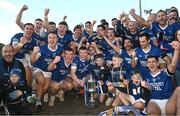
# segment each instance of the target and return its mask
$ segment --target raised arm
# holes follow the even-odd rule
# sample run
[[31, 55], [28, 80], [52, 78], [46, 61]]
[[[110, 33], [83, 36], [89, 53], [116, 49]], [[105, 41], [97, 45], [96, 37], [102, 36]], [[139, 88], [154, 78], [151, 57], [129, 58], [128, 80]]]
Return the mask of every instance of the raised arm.
[[63, 18], [63, 21], [66, 22], [67, 17], [66, 14]]
[[61, 57], [60, 56], [56, 56], [52, 62], [48, 65], [48, 71], [52, 71], [57, 68], [57, 65], [56, 64], [60, 61]]
[[22, 29], [20, 30], [24, 30], [24, 23], [21, 21], [23, 12], [28, 9], [28, 6], [27, 5], [23, 5], [18, 14], [16, 18], [16, 24]]
[[44, 27], [49, 33], [49, 20], [48, 19], [49, 9], [46, 8], [44, 11]]
[[87, 39], [84, 35], [81, 39], [77, 49], [78, 49], [79, 52], [79, 48], [82, 46], [83, 42], [87, 40]]
[[171, 44], [174, 49], [174, 52], [171, 63], [168, 67], [168, 71], [171, 73], [175, 73], [177, 64], [178, 64], [180, 53], [180, 42], [176, 41], [173, 41]]
[[95, 50], [97, 54], [100, 54], [101, 52], [97, 46], [95, 42], [91, 42], [91, 45]]
[[108, 44], [113, 48], [115, 52], [119, 54], [120, 52], [120, 47], [117, 46], [111, 43], [105, 35], [104, 37], [103, 37]]
[[143, 18], [139, 16], [135, 13], [135, 9], [131, 9], [129, 12], [130, 15], [135, 19], [137, 23], [141, 25], [143, 27], [145, 27], [149, 29], [151, 28], [151, 24], [143, 19]]

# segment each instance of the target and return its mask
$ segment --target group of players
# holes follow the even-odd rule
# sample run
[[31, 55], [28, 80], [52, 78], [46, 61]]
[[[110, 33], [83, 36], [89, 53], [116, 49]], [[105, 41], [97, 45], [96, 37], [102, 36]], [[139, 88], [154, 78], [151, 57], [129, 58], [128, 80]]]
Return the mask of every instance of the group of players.
[[[25, 4], [20, 10], [17, 16], [16, 21], [17, 25], [23, 30], [23, 33], [16, 33], [11, 39], [10, 45], [5, 45], [2, 50], [2, 54], [3, 58], [0, 61], [0, 70], [4, 73], [0, 74], [3, 79], [8, 80], [3, 83], [2, 94], [4, 98], [9, 98], [4, 100], [10, 114], [27, 114], [26, 110], [21, 110], [23, 113], [18, 110], [14, 110], [15, 106], [19, 105], [19, 108], [23, 108], [20, 101], [23, 96], [27, 96], [31, 94], [36, 100], [35, 105], [38, 112], [42, 107], [42, 99], [45, 102], [49, 102], [49, 106], [52, 107], [55, 105], [55, 97], [59, 97], [60, 101], [64, 102], [64, 93], [73, 90], [77, 91], [82, 88], [91, 75], [95, 81], [99, 83], [97, 88], [101, 90], [98, 94], [99, 103], [105, 103], [106, 107], [111, 105], [115, 107], [122, 104], [126, 106], [131, 105], [140, 110], [146, 109], [147, 114], [165, 115], [163, 114], [180, 114], [180, 86], [180, 62], [179, 58], [180, 52], [180, 28], [178, 10], [174, 7], [172, 7], [169, 13], [162, 10], [160, 10], [155, 14], [150, 14], [147, 21], [136, 14], [134, 9], [131, 9], [129, 13], [136, 21], [131, 21], [127, 14], [121, 13], [119, 19], [115, 18], [112, 19], [112, 24], [113, 28], [109, 28], [109, 24], [104, 20], [98, 25], [96, 31], [93, 30], [93, 27], [96, 22], [87, 21], [84, 28], [82, 25], [75, 25], [73, 32], [69, 31], [67, 22], [65, 21], [66, 15], [56, 28], [56, 22], [49, 22], [48, 19], [49, 9], [45, 9], [44, 14], [44, 22], [40, 19], [36, 19], [34, 23], [23, 23], [21, 20], [23, 12], [29, 8]], [[32, 90], [27, 89], [28, 86], [32, 87]], [[17, 78], [15, 82], [12, 81], [15, 77]]]

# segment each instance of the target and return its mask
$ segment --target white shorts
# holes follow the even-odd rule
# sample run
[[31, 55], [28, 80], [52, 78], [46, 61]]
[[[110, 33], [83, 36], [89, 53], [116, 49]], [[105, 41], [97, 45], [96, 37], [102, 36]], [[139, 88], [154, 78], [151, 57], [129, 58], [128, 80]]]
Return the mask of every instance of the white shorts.
[[162, 115], [166, 115], [166, 104], [168, 100], [168, 99], [161, 100], [153, 99], [152, 99], [148, 102], [155, 102], [159, 107], [161, 111]]
[[43, 74], [44, 78], [51, 78], [52, 74], [51, 72], [46, 72], [38, 68], [34, 67], [33, 68], [33, 78], [35, 74], [41, 72]]
[[23, 63], [24, 67], [29, 67], [29, 61], [28, 60], [24, 58], [25, 59], [19, 59], [15, 58], [22, 63]]
[[145, 102], [146, 101], [141, 98], [136, 100], [135, 100], [134, 96], [130, 95], [129, 94], [131, 101], [132, 105], [133, 104], [139, 101], [143, 102], [144, 104]]
[[25, 54], [25, 59], [28, 63], [29, 67], [32, 67], [30, 60], [30, 55], [29, 54]]

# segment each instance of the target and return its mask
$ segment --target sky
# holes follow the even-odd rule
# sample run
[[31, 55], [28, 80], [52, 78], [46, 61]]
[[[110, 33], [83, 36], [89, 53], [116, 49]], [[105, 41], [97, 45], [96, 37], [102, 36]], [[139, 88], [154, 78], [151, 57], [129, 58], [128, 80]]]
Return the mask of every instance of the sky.
[[[131, 8], [135, 9], [137, 14], [139, 14], [139, 0], [0, 0], [0, 35], [1, 33], [0, 43], [7, 44], [9, 43], [13, 35], [17, 33], [22, 32], [20, 29], [15, 23], [16, 16], [22, 6], [25, 4], [28, 6], [28, 10], [23, 13], [22, 22], [26, 23], [29, 22], [34, 23], [34, 19], [39, 18], [43, 19], [44, 10], [45, 8], [49, 8], [50, 9], [49, 16], [49, 21], [53, 21], [57, 23], [57, 24], [61, 21], [62, 21], [64, 15], [68, 16], [66, 20], [71, 30], [73, 30], [73, 27], [78, 24], [83, 23], [83, 24], [87, 21], [91, 21], [96, 20], [97, 22], [95, 26], [95, 30], [97, 28], [96, 27], [99, 23], [101, 19], [105, 19], [110, 23], [112, 18], [116, 17], [117, 19], [119, 16], [119, 14], [123, 12], [128, 13]], [[180, 0], [141, 0], [142, 14], [144, 18], [148, 17], [143, 13], [144, 9], [148, 10], [149, 9], [153, 9], [152, 13], [154, 13], [161, 9], [163, 9], [164, 10], [173, 6], [177, 7], [180, 12], [180, 9], [178, 5], [180, 4]]]

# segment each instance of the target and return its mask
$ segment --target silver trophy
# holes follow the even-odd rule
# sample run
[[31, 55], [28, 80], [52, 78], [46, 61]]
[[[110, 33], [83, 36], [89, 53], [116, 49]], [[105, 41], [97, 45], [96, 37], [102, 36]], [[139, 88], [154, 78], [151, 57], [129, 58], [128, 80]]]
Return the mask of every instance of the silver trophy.
[[87, 90], [89, 94], [89, 100], [88, 98], [89, 103], [88, 106], [92, 108], [95, 106], [95, 102], [94, 95], [96, 92], [96, 82], [93, 78], [92, 80], [92, 75], [90, 75], [90, 78], [87, 83]]

